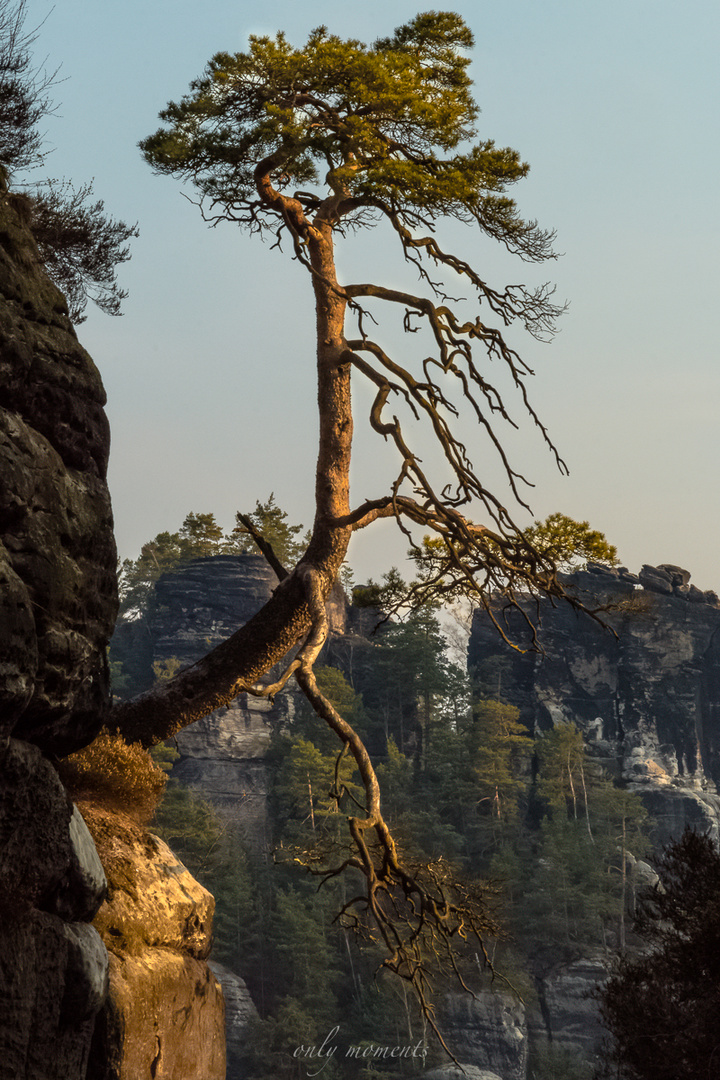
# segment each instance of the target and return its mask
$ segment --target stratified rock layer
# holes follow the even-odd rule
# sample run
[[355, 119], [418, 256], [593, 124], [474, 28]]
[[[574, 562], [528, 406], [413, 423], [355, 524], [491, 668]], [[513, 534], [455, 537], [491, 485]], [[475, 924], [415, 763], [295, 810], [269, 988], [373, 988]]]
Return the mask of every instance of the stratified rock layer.
[[108, 956], [96, 930], [89, 924], [105, 897], [106, 881], [95, 850], [54, 769], [35, 746], [12, 739], [0, 751], [0, 1003], [0, 1080], [84, 1080], [93, 1025], [107, 990]]
[[[473, 1066], [481, 1072], [485, 1070], [496, 1073], [504, 1080], [525, 1080], [528, 1054], [528, 1043], [525, 1007], [516, 996], [508, 992], [494, 990], [479, 993], [475, 998], [468, 994], [446, 994], [438, 1004], [439, 1026], [447, 1043], [463, 1066]], [[452, 1076], [452, 1072], [438, 1074]]]
[[65, 754], [89, 741], [101, 725], [108, 709], [108, 684], [105, 652], [116, 614], [116, 557], [109, 495], [105, 479], [110, 435], [104, 411], [105, 395], [97, 369], [77, 339], [68, 315], [65, 299], [43, 271], [33, 240], [18, 211], [23, 201], [8, 194], [0, 180], [0, 732], [38, 744], [47, 753]]
[[[151, 676], [151, 664], [182, 666], [190, 665], [248, 621], [268, 601], [278, 580], [262, 556], [238, 555], [196, 559], [161, 577], [156, 585], [156, 606], [151, 625], [144, 627], [139, 639], [134, 622], [120, 624], [113, 640], [113, 655], [136, 672], [142, 686], [144, 665]], [[267, 846], [267, 772], [265, 760], [272, 726], [290, 721], [294, 712], [293, 690], [278, 695], [272, 703], [268, 699], [242, 694], [231, 703], [183, 729], [175, 738], [181, 756], [173, 770], [173, 778], [203, 793], [228, 823], [255, 847]]]
[[[573, 722], [583, 732], [589, 752], [642, 797], [658, 824], [658, 842], [680, 834], [686, 822], [718, 833], [720, 802], [717, 792], [720, 781], [720, 607], [715, 593], [703, 593], [688, 584], [690, 573], [672, 565], [643, 568], [639, 576], [599, 568], [568, 577], [566, 584], [591, 608], [597, 608], [615, 633], [604, 629], [588, 615], [572, 610], [569, 605], [541, 602], [539, 613], [529, 604], [527, 613], [537, 621], [542, 652], [514, 652], [502, 641], [486, 615], [476, 612], [469, 647], [469, 663], [491, 692], [500, 684], [502, 697], [520, 709], [521, 719], [531, 731], [544, 731], [561, 722]], [[523, 629], [519, 616], [509, 613], [510, 632], [522, 641]]]
[[108, 875], [108, 896], [94, 922], [110, 954], [109, 979], [110, 991], [96, 1028], [87, 1080], [225, 1080], [225, 1018], [221, 987], [205, 960], [211, 947], [214, 900], [176, 858], [166, 844], [123, 815], [84, 805], [83, 809]]

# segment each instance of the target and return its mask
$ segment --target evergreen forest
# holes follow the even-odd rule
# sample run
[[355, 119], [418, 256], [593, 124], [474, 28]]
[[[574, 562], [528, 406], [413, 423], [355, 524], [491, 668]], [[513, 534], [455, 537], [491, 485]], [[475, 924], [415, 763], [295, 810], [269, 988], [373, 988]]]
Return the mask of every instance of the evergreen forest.
[[[404, 610], [397, 605], [411, 585], [393, 568], [380, 580], [353, 587], [349, 571], [343, 577], [354, 604], [372, 609], [375, 628], [360, 647], [331, 649], [317, 673], [323, 692], [362, 737], [376, 764], [386, 817], [407, 859], [427, 873], [457, 877], [486, 907], [484, 955], [458, 941], [456, 973], [436, 964], [430, 998], [439, 1004], [458, 974], [473, 990], [501, 990], [533, 1004], [536, 979], [555, 963], [614, 954], [626, 946], [635, 899], [627, 865], [649, 852], [651, 824], [639, 798], [621, 788], [587, 755], [582, 734], [569, 723], [545, 732], [528, 732], [502, 694], [502, 670], [467, 670], [458, 649], [449, 648], [447, 614], [429, 602]], [[424, 1068], [447, 1059], [409, 988], [381, 967], [383, 956], [368, 927], [341, 915], [353, 887], [352, 872], [327, 876], [321, 870], [342, 860], [345, 851], [344, 820], [361, 792], [353, 760], [338, 754], [336, 738], [301, 701], [291, 723], [272, 729], [269, 746], [271, 851], [261, 851], [246, 837], [236, 835], [201, 794], [172, 780], [173, 744], [157, 747], [152, 754], [171, 776], [152, 826], [216, 898], [214, 958], [245, 979], [260, 1016], [240, 1058], [231, 1054], [231, 1077], [301, 1077], [313, 1072], [308, 1061], [293, 1055], [299, 1046], [319, 1047], [334, 1028], [341, 1049], [363, 1047], [368, 1056], [322, 1060], [323, 1076], [417, 1075], [420, 1051]], [[250, 551], [251, 540], [241, 526], [226, 537], [211, 514], [189, 514], [178, 533], [164, 533], [143, 547], [140, 558], [123, 566], [121, 582], [125, 618], [153, 619], [153, 583], [162, 572], [194, 557]], [[538, 1047], [530, 1065], [535, 1080], [580, 1080], [592, 1076], [593, 1062], [581, 1054]], [[272, 497], [256, 506], [253, 521], [282, 557], [292, 558], [303, 526], [291, 526]], [[134, 693], [118, 663], [113, 664], [117, 694]], [[394, 1059], [379, 1057], [381, 1047], [406, 1047], [408, 1055]], [[156, 678], [168, 677], [173, 663], [155, 666]], [[436, 1016], [442, 1033], [442, 1007]]]

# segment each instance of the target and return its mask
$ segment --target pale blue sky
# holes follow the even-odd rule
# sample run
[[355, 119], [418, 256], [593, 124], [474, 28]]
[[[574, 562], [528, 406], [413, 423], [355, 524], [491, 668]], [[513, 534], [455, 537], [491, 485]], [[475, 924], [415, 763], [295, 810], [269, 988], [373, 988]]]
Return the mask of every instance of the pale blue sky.
[[[536, 517], [560, 510], [605, 531], [628, 566], [671, 561], [689, 568], [698, 587], [720, 589], [718, 476], [720, 377], [718, 334], [720, 8], [710, 0], [616, 0], [594, 5], [577, 0], [507, 0], [503, 4], [454, 3], [476, 34], [473, 72], [481, 111], [479, 135], [516, 148], [531, 165], [531, 176], [514, 190], [524, 214], [557, 229], [562, 260], [540, 271], [513, 264], [471, 234], [457, 236], [493, 284], [551, 277], [571, 306], [552, 346], [522, 345], [536, 371], [531, 397], [572, 471], [563, 479], [528, 426], [511, 444], [515, 463], [537, 484], [529, 499]], [[127, 0], [119, 5], [80, 0], [28, 0], [28, 24], [44, 19], [36, 54], [51, 68], [61, 64], [58, 116], [47, 120], [51, 173], [94, 183], [109, 212], [141, 226], [132, 261], [122, 269], [122, 284], [131, 291], [120, 320], [92, 313], [78, 333], [104, 375], [113, 434], [111, 482], [120, 552], [130, 557], [159, 530], [177, 528], [188, 510], [211, 511], [229, 529], [236, 508], [251, 509], [272, 490], [296, 520], [311, 521], [315, 441], [312, 316], [309, 283], [301, 269], [230, 226], [208, 231], [172, 180], [155, 177], [139, 156], [136, 142], [156, 128], [159, 108], [182, 95], [214, 52], [244, 49], [248, 33], [284, 29], [296, 45], [320, 22], [336, 33], [372, 41], [424, 8], [416, 3], [305, 4], [268, 0], [262, 5], [222, 0]], [[360, 578], [401, 559], [406, 545], [385, 530], [359, 537], [351, 558]], [[384, 474], [372, 442], [361, 439], [354, 477], [357, 499], [381, 494]], [[376, 261], [391, 267], [381, 233], [358, 244], [356, 269], [350, 247], [340, 257], [352, 277], [367, 276]], [[480, 442], [474, 459], [479, 473], [500, 482], [497, 467]]]

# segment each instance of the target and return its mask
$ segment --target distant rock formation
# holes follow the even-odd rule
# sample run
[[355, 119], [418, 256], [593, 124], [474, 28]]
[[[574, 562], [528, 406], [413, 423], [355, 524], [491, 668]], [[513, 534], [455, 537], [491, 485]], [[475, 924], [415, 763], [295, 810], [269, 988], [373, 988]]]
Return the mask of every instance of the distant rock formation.
[[[584, 734], [588, 751], [642, 798], [658, 823], [658, 841], [679, 835], [687, 822], [717, 834], [720, 820], [720, 608], [715, 592], [702, 592], [689, 584], [690, 573], [674, 565], [644, 566], [638, 575], [590, 563], [587, 570], [566, 577], [565, 584], [612, 629], [604, 629], [588, 615], [545, 600], [527, 605], [527, 613], [538, 627], [542, 653], [513, 651], [501, 639], [486, 614], [476, 611], [469, 646], [469, 664], [491, 693], [497, 693], [520, 709], [521, 719], [530, 730], [546, 730], [560, 722], [574, 722]], [[516, 611], [503, 614], [516, 641], [528, 636]]]

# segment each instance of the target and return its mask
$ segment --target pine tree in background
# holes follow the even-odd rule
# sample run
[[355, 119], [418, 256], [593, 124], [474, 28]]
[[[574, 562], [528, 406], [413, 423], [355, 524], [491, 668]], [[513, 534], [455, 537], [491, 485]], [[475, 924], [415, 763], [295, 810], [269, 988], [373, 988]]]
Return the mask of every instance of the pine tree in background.
[[717, 1024], [720, 1013], [720, 852], [710, 837], [687, 829], [682, 837], [667, 846], [658, 864], [659, 884], [645, 894], [635, 926], [645, 945], [640, 955], [621, 957], [609, 980], [598, 995], [602, 1017], [613, 1038], [615, 1068], [611, 1074], [627, 1080], [711, 1080], [720, 1075], [720, 1035]]

